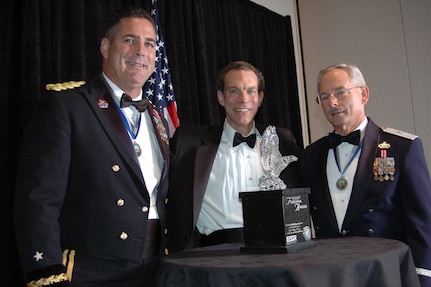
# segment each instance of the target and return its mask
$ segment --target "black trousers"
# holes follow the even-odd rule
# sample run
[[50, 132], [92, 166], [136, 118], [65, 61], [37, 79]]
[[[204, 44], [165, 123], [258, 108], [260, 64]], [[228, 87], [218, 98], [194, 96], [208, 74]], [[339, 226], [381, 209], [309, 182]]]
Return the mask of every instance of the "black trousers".
[[157, 286], [157, 277], [156, 277], [159, 261], [158, 257], [150, 260], [145, 263], [140, 263], [121, 260], [109, 260], [91, 256], [77, 252], [75, 256], [71, 282], [71, 287], [125, 287], [150, 287]]
[[149, 220], [147, 230], [142, 257], [142, 262], [135, 262], [116, 259], [80, 251], [70, 250], [65, 252], [66, 269], [69, 269], [68, 275], [71, 276], [71, 287], [150, 287], [157, 286], [157, 276], [159, 261], [161, 235], [160, 220]]

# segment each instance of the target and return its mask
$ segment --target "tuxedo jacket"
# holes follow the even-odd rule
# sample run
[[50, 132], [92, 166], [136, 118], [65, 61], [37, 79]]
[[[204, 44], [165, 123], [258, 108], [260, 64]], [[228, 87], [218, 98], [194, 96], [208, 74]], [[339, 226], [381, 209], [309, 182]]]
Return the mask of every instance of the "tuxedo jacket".
[[[17, 174], [15, 209], [15, 225], [18, 248], [25, 272], [43, 270], [62, 263], [62, 250], [73, 249], [105, 258], [138, 262], [142, 262], [142, 258], [150, 203], [149, 196], [134, 149], [117, 107], [110, 94], [101, 75], [82, 87], [44, 95], [27, 128], [22, 146]], [[156, 110], [149, 104], [149, 110], [164, 160], [157, 198], [157, 206], [163, 231], [166, 223], [165, 201], [168, 185], [169, 147], [161, 123]], [[36, 252], [43, 253], [43, 259], [36, 260], [35, 256]], [[166, 239], [162, 236], [162, 249]]]
[[[222, 133], [222, 126], [204, 127], [200, 126], [181, 126], [176, 131], [170, 142], [171, 151], [170, 184], [168, 196], [169, 200], [167, 205], [168, 213], [168, 234], [167, 238], [169, 251], [171, 252], [193, 247], [193, 235], [202, 204], [209, 177], [221, 137]], [[282, 155], [291, 155], [300, 156], [300, 150], [297, 145], [294, 136], [289, 130], [282, 128], [277, 128], [276, 130], [280, 140], [279, 148]], [[294, 187], [299, 186], [300, 182], [298, 167], [298, 162], [293, 162], [281, 173], [280, 178], [290, 187]], [[267, 126], [256, 126], [262, 135]]]
[[[431, 184], [421, 140], [417, 138], [399, 136], [403, 133], [388, 132], [374, 124], [370, 118], [365, 131], [362, 149], [353, 183], [353, 188], [341, 232], [339, 231], [332, 203], [327, 181], [326, 168], [327, 157], [329, 148], [327, 136], [308, 146], [302, 154], [300, 166], [301, 177], [305, 186], [311, 186], [310, 203], [310, 209], [317, 238], [348, 236], [381, 237], [395, 239], [405, 242], [411, 248], [416, 267], [425, 270], [431, 270]], [[395, 162], [395, 172], [393, 181], [389, 180], [374, 180], [373, 163], [375, 159], [381, 157], [381, 150], [379, 144], [384, 142], [390, 144], [390, 148], [386, 149], [387, 157], [393, 157]], [[422, 281], [426, 280], [431, 284], [430, 278], [421, 276]]]

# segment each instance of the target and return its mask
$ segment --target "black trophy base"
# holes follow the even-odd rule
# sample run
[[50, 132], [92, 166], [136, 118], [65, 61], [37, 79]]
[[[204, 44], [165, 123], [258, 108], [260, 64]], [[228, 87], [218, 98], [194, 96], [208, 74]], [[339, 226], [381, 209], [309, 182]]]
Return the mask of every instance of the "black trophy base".
[[318, 242], [310, 240], [312, 241], [308, 241], [299, 243], [292, 244], [287, 246], [244, 246], [240, 248], [240, 252], [242, 253], [265, 254], [279, 254], [292, 253], [303, 250], [315, 247], [317, 243]]

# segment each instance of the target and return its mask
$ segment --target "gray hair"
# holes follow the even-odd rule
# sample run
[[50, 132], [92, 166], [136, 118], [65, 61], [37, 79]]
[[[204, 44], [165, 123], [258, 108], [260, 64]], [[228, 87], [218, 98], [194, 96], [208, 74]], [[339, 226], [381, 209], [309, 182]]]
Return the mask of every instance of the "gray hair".
[[336, 69], [340, 69], [346, 71], [351, 81], [351, 83], [360, 86], [365, 86], [366, 84], [365, 80], [361, 72], [357, 66], [341, 63], [339, 64], [335, 64], [328, 67], [320, 71], [317, 80], [317, 88], [319, 88], [320, 82], [323, 75], [328, 72]]

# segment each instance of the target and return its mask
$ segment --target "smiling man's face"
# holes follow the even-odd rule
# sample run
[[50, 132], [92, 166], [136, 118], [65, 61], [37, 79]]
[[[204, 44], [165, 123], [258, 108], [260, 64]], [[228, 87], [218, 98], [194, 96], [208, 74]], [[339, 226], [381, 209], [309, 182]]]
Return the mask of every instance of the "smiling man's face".
[[229, 71], [225, 76], [224, 81], [224, 92], [218, 91], [217, 95], [219, 103], [224, 107], [226, 114], [226, 120], [231, 127], [245, 136], [249, 133], [253, 126], [254, 117], [262, 103], [264, 95], [264, 91], [258, 92], [258, 77], [252, 70], [234, 70]]
[[[358, 86], [353, 83], [352, 82], [347, 72], [341, 69], [334, 69], [323, 74], [321, 78], [318, 91], [320, 95], [324, 94], [329, 95], [325, 101], [321, 102], [321, 106], [326, 118], [333, 126], [336, 132], [342, 135], [347, 135], [358, 127], [365, 118], [365, 105], [368, 100], [368, 86]], [[340, 89], [346, 89], [346, 95], [338, 99], [333, 94], [333, 92]]]
[[156, 43], [156, 32], [151, 22], [143, 18], [123, 18], [113, 31], [112, 36], [103, 38], [101, 43], [100, 50], [103, 56], [103, 70], [108, 77], [120, 88], [131, 96], [136, 97], [140, 92], [143, 86], [154, 70], [155, 65]]

